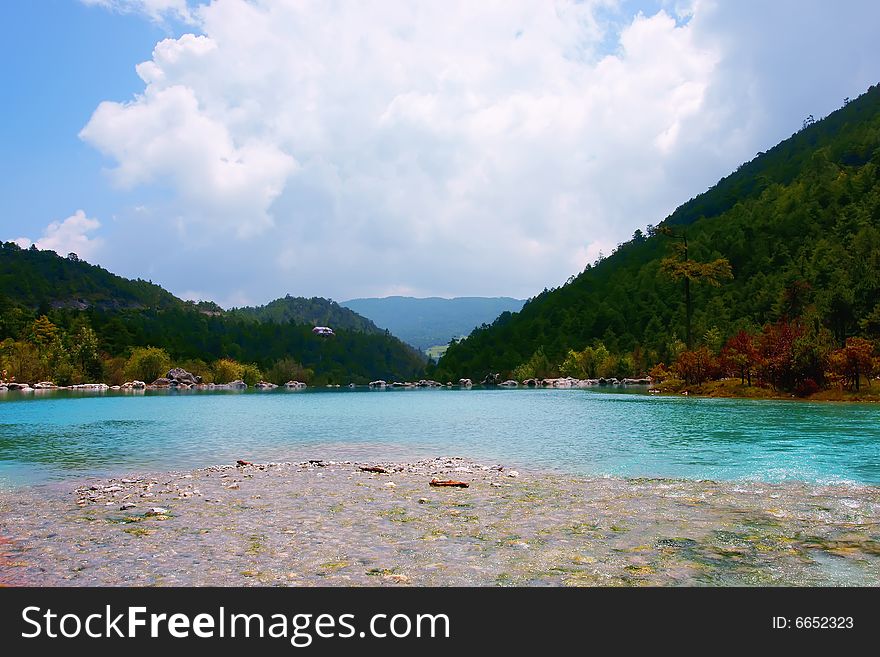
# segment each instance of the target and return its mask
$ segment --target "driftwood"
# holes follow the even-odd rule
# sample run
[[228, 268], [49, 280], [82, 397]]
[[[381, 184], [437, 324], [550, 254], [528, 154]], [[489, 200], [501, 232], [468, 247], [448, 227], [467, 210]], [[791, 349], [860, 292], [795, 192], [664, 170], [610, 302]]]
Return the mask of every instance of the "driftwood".
[[361, 466], [359, 469], [362, 471], [376, 473], [387, 473], [388, 471], [382, 467], [376, 466]]
[[439, 487], [453, 487], [466, 488], [470, 486], [467, 482], [451, 480], [444, 480], [442, 481], [435, 478], [430, 481], [430, 486]]

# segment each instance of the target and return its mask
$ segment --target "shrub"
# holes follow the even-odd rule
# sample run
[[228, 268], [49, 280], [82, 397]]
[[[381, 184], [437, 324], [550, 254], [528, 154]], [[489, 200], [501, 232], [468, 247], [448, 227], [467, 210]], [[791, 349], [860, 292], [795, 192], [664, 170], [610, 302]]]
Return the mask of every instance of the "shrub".
[[220, 384], [225, 384], [238, 379], [242, 379], [242, 366], [235, 360], [223, 358], [216, 361], [212, 366], [214, 382]]
[[799, 397], [807, 397], [819, 391], [819, 386], [813, 378], [805, 378], [796, 385], [795, 390], [795, 395]]
[[313, 370], [303, 367], [299, 362], [292, 358], [284, 358], [273, 364], [265, 374], [267, 381], [280, 385], [292, 380], [308, 383], [311, 383], [314, 374]]
[[139, 380], [149, 383], [166, 375], [171, 366], [170, 357], [164, 349], [153, 347], [135, 347], [124, 368], [124, 373], [127, 380]]
[[256, 364], [241, 364], [241, 375], [240, 377], [247, 385], [252, 386], [264, 379], [262, 373]]

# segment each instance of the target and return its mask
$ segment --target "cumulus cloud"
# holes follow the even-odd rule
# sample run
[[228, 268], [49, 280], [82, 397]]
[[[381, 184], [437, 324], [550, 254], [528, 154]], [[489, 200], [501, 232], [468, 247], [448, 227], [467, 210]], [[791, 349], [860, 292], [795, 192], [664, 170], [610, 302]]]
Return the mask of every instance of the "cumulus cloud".
[[[649, 14], [628, 15], [614, 0], [563, 1], [329, 3], [305, 0], [216, 0], [186, 10], [197, 31], [157, 43], [152, 59], [136, 67], [145, 87], [132, 101], [101, 103], [80, 136], [112, 159], [112, 179], [122, 187], [160, 185], [174, 191], [178, 233], [191, 251], [196, 243], [215, 261], [218, 248], [251, 254], [253, 281], [240, 281], [241, 289], [267, 291], [266, 275], [275, 276], [270, 295], [286, 292], [346, 297], [404, 289], [420, 294], [532, 294], [545, 285], [559, 283], [642, 226], [659, 221], [678, 204], [707, 187], [745, 159], [783, 137], [763, 100], [778, 101], [782, 93], [760, 96], [770, 86], [763, 71], [773, 67], [774, 44], [793, 10], [746, 3], [674, 2]], [[805, 10], [796, 2], [800, 31], [784, 36], [790, 53], [818, 49], [833, 62], [834, 39], [817, 46], [814, 33], [836, 9], [820, 4]], [[775, 83], [796, 92], [816, 84], [807, 71], [776, 70]], [[211, 290], [211, 271], [191, 283]], [[155, 10], [186, 3], [141, 1]]]
[[84, 259], [91, 259], [99, 250], [103, 242], [101, 238], [87, 235], [100, 228], [100, 223], [97, 219], [88, 218], [83, 210], [77, 210], [74, 214], [61, 221], [53, 221], [45, 229], [42, 236], [34, 241], [26, 237], [22, 237], [12, 240], [22, 248], [29, 248], [32, 244], [41, 250], [51, 250], [63, 256], [72, 252]]

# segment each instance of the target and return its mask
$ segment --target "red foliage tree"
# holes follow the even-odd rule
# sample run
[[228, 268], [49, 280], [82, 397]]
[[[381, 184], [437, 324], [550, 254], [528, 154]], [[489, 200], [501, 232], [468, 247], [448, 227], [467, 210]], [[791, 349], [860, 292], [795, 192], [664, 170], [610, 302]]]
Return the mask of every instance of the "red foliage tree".
[[755, 337], [742, 329], [727, 341], [720, 354], [722, 366], [728, 371], [737, 372], [740, 376], [742, 384], [748, 380], [748, 385], [752, 386], [752, 373], [759, 363], [760, 359], [760, 353], [756, 345]]
[[758, 350], [761, 360], [761, 378], [777, 389], [794, 389], [798, 378], [796, 368], [795, 346], [797, 341], [804, 333], [803, 327], [800, 322], [791, 322], [783, 320], [773, 324], [767, 324], [758, 338]]
[[698, 385], [710, 379], [717, 378], [720, 373], [719, 362], [707, 347], [703, 346], [695, 350], [681, 352], [672, 368], [677, 376], [688, 384]]
[[863, 375], [870, 385], [870, 378], [873, 373], [876, 362], [874, 358], [874, 344], [866, 339], [855, 337], [847, 338], [844, 348], [833, 351], [829, 360], [830, 370], [840, 377], [847, 386], [857, 391], [860, 389], [860, 380]]

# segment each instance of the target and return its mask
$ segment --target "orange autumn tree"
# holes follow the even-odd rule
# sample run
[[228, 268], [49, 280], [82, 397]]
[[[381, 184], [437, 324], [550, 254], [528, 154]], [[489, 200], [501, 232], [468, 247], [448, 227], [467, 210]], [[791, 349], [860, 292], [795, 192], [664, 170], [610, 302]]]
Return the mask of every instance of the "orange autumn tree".
[[874, 356], [874, 344], [865, 338], [852, 337], [847, 339], [844, 347], [831, 353], [829, 360], [829, 366], [833, 374], [837, 375], [848, 388], [860, 391], [860, 378], [864, 375], [870, 387], [870, 378], [873, 374], [876, 363]]
[[673, 369], [677, 376], [689, 385], [699, 385], [709, 380], [718, 378], [719, 372], [718, 361], [707, 347], [702, 346], [695, 350], [682, 352], [678, 357], [674, 365]]

